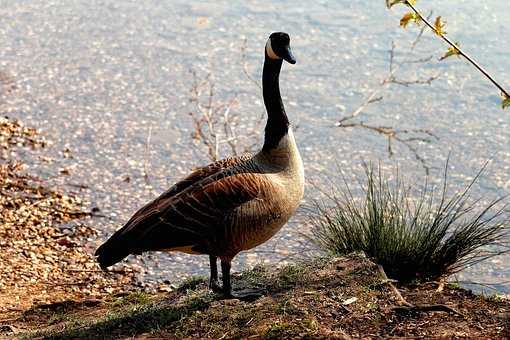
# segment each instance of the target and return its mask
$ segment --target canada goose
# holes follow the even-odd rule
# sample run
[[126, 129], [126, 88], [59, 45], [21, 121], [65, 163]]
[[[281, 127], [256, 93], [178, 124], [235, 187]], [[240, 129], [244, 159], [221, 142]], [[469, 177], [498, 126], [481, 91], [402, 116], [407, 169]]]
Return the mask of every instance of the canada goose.
[[263, 148], [257, 154], [226, 158], [195, 170], [188, 176], [134, 214], [124, 227], [113, 234], [96, 252], [100, 266], [104, 269], [120, 261], [130, 254], [139, 254], [145, 251], [178, 251], [193, 254], [206, 254], [210, 256], [210, 287], [214, 290], [221, 290], [218, 285], [217, 258], [221, 261], [223, 292], [226, 297], [233, 297], [230, 279], [231, 261], [239, 252], [253, 248], [267, 241], [287, 222], [298, 206], [303, 196], [304, 188], [304, 173], [302, 161], [282, 101], [279, 88], [279, 76], [283, 60], [295, 65], [296, 61], [291, 51], [289, 34], [281, 32], [271, 34], [265, 46], [265, 59], [263, 71], [263, 97], [268, 115]]

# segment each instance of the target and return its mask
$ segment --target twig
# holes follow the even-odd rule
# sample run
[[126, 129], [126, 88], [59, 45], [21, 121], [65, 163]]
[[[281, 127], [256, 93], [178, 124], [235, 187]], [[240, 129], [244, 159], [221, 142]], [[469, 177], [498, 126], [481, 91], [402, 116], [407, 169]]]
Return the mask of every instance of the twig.
[[151, 183], [150, 182], [149, 177], [149, 173], [150, 153], [150, 147], [152, 131], [152, 124], [149, 128], [145, 149], [144, 168], [144, 177], [147, 184]]
[[225, 135], [226, 136], [232, 136], [225, 141], [230, 147], [233, 154], [233, 155], [237, 156], [237, 149], [236, 145], [237, 139], [234, 129], [232, 127], [232, 123], [230, 114], [231, 108], [236, 99], [237, 98], [233, 98], [229, 103], [225, 109], [223, 116], [223, 127]]
[[465, 317], [463, 314], [448, 306], [443, 304], [436, 304], [432, 305], [413, 305], [409, 307], [407, 306], [398, 306], [393, 308], [394, 311], [399, 312], [407, 313], [418, 312], [443, 312], [450, 313], [454, 314], [458, 316]]
[[[436, 140], [440, 139], [430, 131], [425, 129], [395, 129], [391, 127], [383, 126], [375, 126], [366, 124], [363, 122], [358, 123], [354, 123], [342, 124], [342, 127], [361, 127], [373, 131], [386, 137], [388, 142], [387, 150], [390, 157], [394, 155], [392, 144], [393, 140], [394, 140], [405, 146], [415, 157], [421, 164], [427, 174], [429, 174], [430, 169], [425, 160], [419, 153], [415, 146], [411, 143], [417, 141], [427, 143], [431, 143], [431, 138]], [[412, 133], [425, 135], [428, 137], [411, 137], [407, 138], [401, 136], [403, 135], [413, 134]]]
[[[207, 147], [208, 156], [213, 163], [219, 158], [218, 149], [217, 136], [215, 132], [215, 123], [212, 121], [213, 117], [213, 107], [212, 109], [214, 93], [213, 86], [211, 83], [211, 74], [209, 73], [201, 83], [197, 81], [195, 72], [192, 72], [195, 80], [193, 86], [190, 91], [191, 95], [190, 102], [194, 104], [197, 111], [196, 114], [193, 110], [189, 112], [194, 125], [194, 139], [198, 140]], [[202, 104], [200, 99], [202, 95], [202, 87], [207, 85], [209, 87], [208, 92], [208, 103], [204, 106]], [[204, 130], [204, 125], [208, 127]]]
[[132, 271], [120, 270], [106, 270], [108, 271], [100, 270], [90, 270], [72, 269], [67, 269], [64, 271], [71, 272], [89, 272], [93, 273], [97, 272], [104, 273], [123, 274], [127, 274], [132, 273]]
[[388, 279], [383, 267], [381, 265], [377, 265], [378, 271], [382, 277], [384, 282], [388, 285], [397, 299], [398, 306], [394, 307], [393, 306], [393, 310], [399, 312], [404, 312], [408, 313], [413, 312], [443, 312], [452, 313], [459, 316], [464, 317], [464, 315], [451, 307], [443, 304], [423, 305], [415, 305], [410, 303], [404, 298], [400, 292], [392, 282], [392, 280]]
[[[348, 115], [341, 118], [336, 122], [335, 126], [343, 128], [363, 128], [382, 135], [387, 138], [387, 150], [390, 157], [393, 156], [393, 142], [395, 141], [405, 146], [415, 157], [421, 164], [427, 175], [431, 171], [425, 159], [419, 154], [418, 150], [412, 143], [419, 142], [427, 143], [431, 142], [430, 137], [438, 140], [439, 138], [427, 130], [421, 129], [405, 130], [401, 130], [391, 127], [377, 126], [366, 124], [362, 122], [349, 122], [361, 114], [369, 105], [384, 100], [380, 93], [388, 86], [392, 84], [409, 87], [411, 85], [430, 84], [439, 77], [439, 73], [426, 79], [406, 80], [398, 79], [396, 75], [402, 66], [406, 64], [423, 63], [432, 60], [432, 56], [416, 59], [408, 59], [395, 64], [395, 52], [396, 46], [393, 41], [389, 53], [389, 67], [388, 74], [379, 82], [379, 86], [373, 90], [357, 109]], [[422, 27], [416, 38], [411, 45], [411, 53], [415, 49], [417, 45], [424, 33], [426, 27]], [[407, 138], [402, 136], [411, 133], [419, 133], [427, 135], [427, 137], [420, 136]], [[433, 16], [431, 11], [429, 17]]]
[[415, 12], [422, 21], [448, 44], [452, 47], [462, 56], [467, 60], [484, 75], [503, 93], [504, 93], [507, 98], [510, 98], [510, 93], [493, 78], [488, 72], [471, 57], [456, 44], [449, 39], [446, 35], [439, 32], [436, 28], [428, 19], [424, 17], [410, 1], [406, 0], [406, 4]]
[[193, 129], [192, 138], [200, 144], [206, 147], [208, 158], [213, 162], [219, 159], [223, 150], [225, 143], [230, 149], [232, 155], [240, 155], [240, 147], [244, 147], [245, 151], [251, 151], [256, 143], [250, 144], [245, 144], [244, 140], [255, 140], [255, 136], [259, 134], [258, 129], [251, 128], [239, 135], [235, 132], [240, 120], [238, 115], [234, 114], [232, 109], [237, 102], [237, 96], [235, 96], [225, 103], [216, 100], [215, 92], [210, 72], [202, 82], [197, 81], [195, 72], [193, 72], [195, 80], [190, 92], [190, 97], [189, 101], [193, 106], [189, 113], [191, 117], [193, 125]]
[[243, 71], [247, 78], [253, 83], [261, 90], [262, 90], [262, 86], [259, 81], [252, 77], [248, 69], [248, 65], [246, 55], [247, 43], [247, 39], [245, 38], [241, 47], [241, 60], [243, 68]]
[[434, 80], [438, 79], [440, 75], [438, 74], [435, 75], [430, 77], [426, 79], [420, 79], [409, 81], [394, 79], [392, 79], [392, 83], [403, 86], [408, 87], [411, 85], [418, 84], [422, 84], [431, 85], [431, 84]]
[[[396, 46], [393, 40], [389, 52], [390, 56], [389, 65], [389, 71], [388, 75], [379, 82], [379, 87], [375, 88], [372, 92], [358, 108], [349, 115], [342, 118], [337, 122], [337, 126], [341, 126], [343, 122], [354, 118], [364, 111], [367, 106], [372, 103], [382, 100], [384, 98], [381, 96], [377, 97], [381, 91], [388, 85], [395, 82], [395, 75], [400, 68], [405, 64], [418, 63], [424, 63], [429, 61], [433, 58], [431, 56], [415, 60], [405, 60], [401, 62], [395, 68], [395, 50]], [[423, 27], [420, 31], [411, 45], [410, 51], [413, 52], [419, 42], [424, 34], [425, 28]], [[428, 17], [429, 19], [432, 15], [432, 11]]]
[[413, 305], [406, 301], [404, 297], [402, 296], [400, 292], [395, 286], [392, 282], [387, 276], [385, 272], [383, 267], [381, 265], [377, 265], [378, 270], [383, 279], [384, 282], [389, 285], [389, 286], [393, 293], [397, 298], [397, 301], [400, 306], [413, 307]]

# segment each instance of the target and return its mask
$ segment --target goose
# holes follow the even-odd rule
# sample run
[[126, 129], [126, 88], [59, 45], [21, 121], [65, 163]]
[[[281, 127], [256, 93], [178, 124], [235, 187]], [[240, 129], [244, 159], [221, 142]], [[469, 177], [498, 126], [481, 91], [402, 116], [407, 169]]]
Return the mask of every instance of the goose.
[[[130, 254], [140, 254], [147, 251], [181, 252], [200, 255], [209, 255], [210, 265], [210, 288], [228, 298], [233, 297], [242, 298], [261, 294], [255, 290], [233, 292], [230, 277], [232, 259], [239, 253], [253, 248], [267, 241], [278, 232], [296, 210], [301, 201], [304, 191], [304, 172], [302, 160], [280, 95], [279, 78], [283, 60], [291, 64], [297, 63], [290, 48], [290, 36], [280, 31], [271, 34], [266, 42], [262, 81], [263, 97], [267, 115], [263, 147], [256, 154], [230, 157], [196, 169], [188, 176], [136, 212], [127, 223], [98, 248], [95, 254], [102, 270], [122, 260]], [[223, 286], [219, 287], [217, 265], [218, 257], [221, 263]]]

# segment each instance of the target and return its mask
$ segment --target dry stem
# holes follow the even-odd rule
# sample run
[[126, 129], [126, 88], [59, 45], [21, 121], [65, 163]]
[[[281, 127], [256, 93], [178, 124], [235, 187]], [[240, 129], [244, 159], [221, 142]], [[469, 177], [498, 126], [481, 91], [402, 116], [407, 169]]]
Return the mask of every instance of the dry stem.
[[150, 182], [149, 177], [149, 173], [150, 153], [150, 147], [152, 131], [152, 126], [150, 126], [149, 129], [147, 138], [146, 143], [145, 151], [144, 168], [144, 177], [147, 184], [151, 183]]
[[[437, 74], [433, 75], [425, 79], [405, 80], [399, 79], [396, 75], [402, 66], [406, 64], [426, 63], [432, 60], [432, 56], [416, 59], [407, 59], [397, 64], [395, 61], [395, 51], [396, 47], [393, 41], [389, 53], [389, 65], [388, 74], [379, 82], [379, 86], [374, 89], [366, 98], [359, 107], [350, 114], [339, 119], [335, 125], [342, 128], [363, 128], [386, 137], [388, 145], [387, 149], [390, 157], [394, 155], [392, 144], [395, 141], [405, 146], [415, 157], [421, 164], [427, 174], [429, 173], [429, 168], [425, 160], [419, 153], [417, 149], [414, 145], [415, 142], [430, 143], [433, 139], [438, 141], [438, 137], [428, 130], [424, 129], [399, 129], [387, 126], [378, 126], [367, 124], [363, 122], [349, 122], [357, 117], [371, 104], [382, 101], [384, 97], [379, 94], [390, 85], [394, 84], [408, 87], [412, 85], [427, 84], [429, 85], [440, 76]], [[412, 53], [423, 36], [426, 27], [422, 27], [415, 40], [411, 43], [410, 49]], [[410, 134], [418, 134], [418, 136], [412, 137], [405, 137]], [[431, 17], [432, 13], [428, 15]]]
[[248, 69], [248, 65], [246, 55], [247, 43], [247, 39], [245, 38], [242, 45], [241, 50], [241, 58], [243, 69], [243, 71], [247, 78], [261, 90], [262, 90], [262, 86], [260, 82], [258, 81], [253, 77], [251, 75]]
[[425, 17], [421, 14], [413, 4], [407, 0], [406, 1], [406, 5], [410, 7], [419, 17], [422, 21], [448, 44], [452, 47], [457, 50], [458, 53], [462, 56], [483, 74], [488, 79], [508, 98], [510, 98], [510, 93], [493, 78], [486, 70], [464, 51], [456, 44], [449, 39], [445, 34], [438, 32], [434, 25]]
[[381, 265], [377, 265], [378, 271], [382, 277], [384, 282], [388, 285], [397, 299], [397, 306], [392, 309], [395, 311], [410, 313], [411, 312], [441, 312], [452, 313], [459, 316], [464, 317], [463, 314], [448, 306], [443, 304], [423, 305], [415, 305], [408, 302], [402, 295], [398, 289], [393, 283], [387, 276], [384, 269]]
[[192, 119], [193, 125], [193, 131], [192, 138], [200, 145], [205, 146], [208, 158], [213, 162], [221, 158], [223, 149], [222, 146], [225, 145], [230, 149], [230, 154], [239, 155], [240, 153], [252, 150], [255, 143], [248, 143], [240, 140], [244, 139], [247, 142], [255, 141], [259, 133], [257, 129], [253, 128], [243, 131], [243, 135], [239, 135], [236, 131], [240, 121], [240, 117], [231, 111], [237, 102], [237, 97], [235, 96], [225, 103], [217, 100], [215, 94], [214, 84], [210, 73], [206, 76], [204, 80], [199, 82], [195, 73], [193, 72], [195, 80], [190, 92], [190, 102], [193, 106], [189, 113]]

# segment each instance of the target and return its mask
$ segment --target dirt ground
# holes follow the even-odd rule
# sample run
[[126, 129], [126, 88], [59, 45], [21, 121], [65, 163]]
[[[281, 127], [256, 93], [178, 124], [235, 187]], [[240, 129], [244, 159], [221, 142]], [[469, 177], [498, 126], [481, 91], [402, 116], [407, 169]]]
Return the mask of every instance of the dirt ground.
[[133, 274], [128, 271], [120, 271], [107, 274], [99, 270], [96, 262], [91, 254], [94, 250], [85, 248], [87, 238], [92, 237], [96, 231], [82, 224], [84, 220], [93, 216], [96, 212], [86, 211], [78, 189], [73, 192], [50, 187], [28, 169], [26, 165], [16, 157], [14, 150], [20, 148], [43, 149], [47, 144], [35, 130], [24, 126], [17, 120], [0, 117], [0, 294], [0, 320], [8, 319], [34, 305], [50, 303], [63, 300], [95, 297], [118, 289], [132, 287]]
[[459, 288], [448, 286], [441, 292], [437, 292], [437, 284], [430, 284], [398, 288], [409, 303], [420, 305], [437, 304], [448, 307], [448, 311], [408, 311], [401, 308], [388, 283], [378, 274], [376, 265], [362, 256], [353, 255], [347, 257], [317, 260], [312, 263], [292, 265], [277, 269], [259, 267], [236, 276], [233, 286], [240, 287], [256, 286], [266, 289], [266, 295], [254, 301], [224, 300], [209, 291], [204, 280], [197, 279], [172, 292], [163, 294], [150, 294], [134, 291], [113, 295], [105, 295], [99, 299], [71, 301], [57, 304], [34, 307], [21, 313], [3, 327], [13, 335], [35, 338], [64, 339], [69, 338], [125, 338], [154, 339], [159, 338], [186, 339], [199, 338], [210, 339], [259, 338], [270, 339], [293, 338], [335, 338], [339, 339], [393, 337], [418, 338], [450, 338], [505, 339], [510, 336], [510, 302], [495, 297], [489, 298], [476, 295]]

